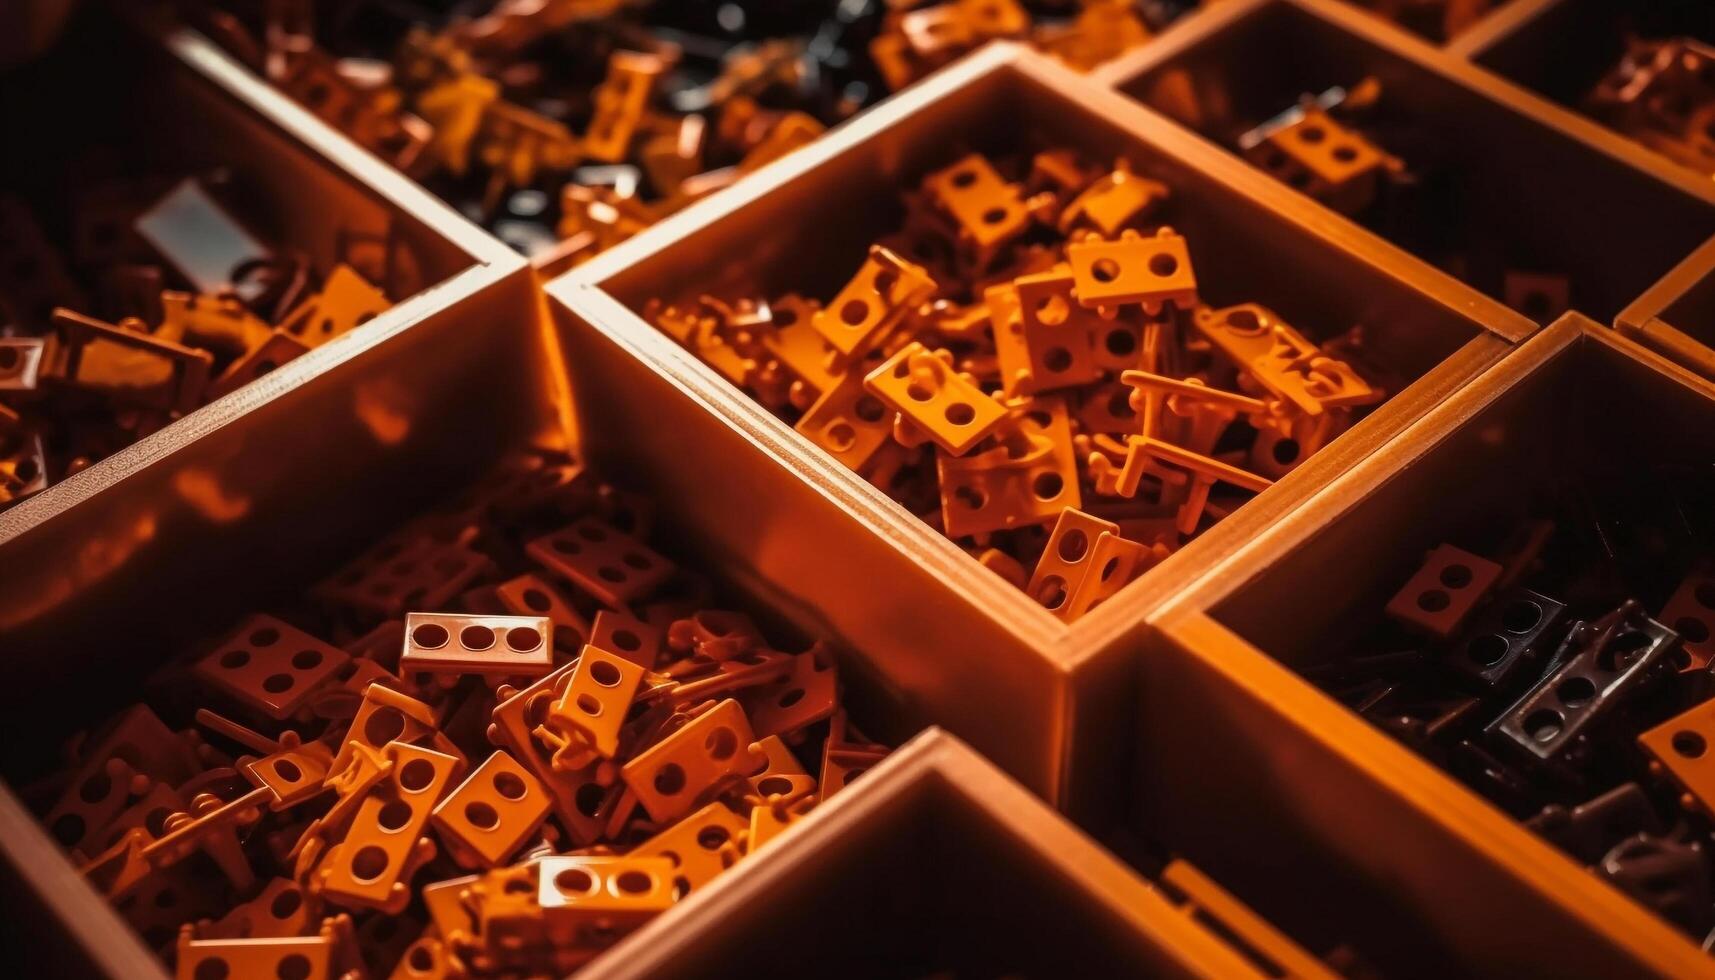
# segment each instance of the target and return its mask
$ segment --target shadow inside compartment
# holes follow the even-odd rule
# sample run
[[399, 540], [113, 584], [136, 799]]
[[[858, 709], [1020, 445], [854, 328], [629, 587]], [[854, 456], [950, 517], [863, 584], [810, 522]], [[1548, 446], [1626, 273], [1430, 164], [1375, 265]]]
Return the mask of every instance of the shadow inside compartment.
[[[1405, 615], [1370, 621], [1331, 661], [1302, 668], [1307, 678], [1697, 940], [1712, 929], [1709, 802], [1663, 769], [1637, 737], [1677, 718], [1689, 728], [1699, 724], [1689, 712], [1715, 693], [1709, 642], [1715, 621], [1715, 579], [1707, 578], [1715, 552], [1715, 466], [1680, 455], [1676, 463], [1653, 462], [1623, 441], [1628, 426], [1586, 401], [1573, 401], [1541, 437], [1549, 460], [1507, 504], [1442, 535], [1447, 543], [1502, 564], [1503, 584], [1446, 639], [1428, 636]], [[1601, 625], [1628, 601], [1637, 605], [1608, 636], [1577, 635], [1578, 623]], [[1695, 733], [1679, 732], [1671, 750], [1690, 759], [1701, 753]], [[1563, 399], [1578, 399], [1576, 381], [1601, 383], [1577, 372], [1552, 388]], [[1647, 656], [1656, 664], [1615, 682], [1611, 670], [1626, 671]], [[1582, 707], [1595, 719], [1570, 738], [1561, 728], [1573, 729]], [[1586, 650], [1603, 652], [1583, 667], [1570, 663]], [[1407, 585], [1399, 599], [1432, 605]]]

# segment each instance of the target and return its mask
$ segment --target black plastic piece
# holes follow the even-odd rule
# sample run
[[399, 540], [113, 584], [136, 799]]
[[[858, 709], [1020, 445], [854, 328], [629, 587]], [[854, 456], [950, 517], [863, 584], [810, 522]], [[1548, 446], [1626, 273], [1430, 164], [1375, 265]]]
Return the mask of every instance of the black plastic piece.
[[1514, 588], [1500, 594], [1479, 610], [1455, 641], [1443, 647], [1438, 653], [1440, 664], [1459, 678], [1464, 687], [1480, 694], [1507, 688], [1526, 674], [1528, 667], [1541, 661], [1554, 629], [1560, 622], [1566, 607], [1563, 603], [1524, 588]]
[[1572, 653], [1486, 729], [1497, 749], [1529, 767], [1543, 769], [1573, 783], [1582, 782], [1592, 734], [1629, 702], [1639, 698], [1657, 682], [1674, 673], [1679, 637], [1671, 629], [1645, 615], [1639, 603], [1629, 600], [1615, 612], [1594, 623], [1574, 629], [1565, 645]]

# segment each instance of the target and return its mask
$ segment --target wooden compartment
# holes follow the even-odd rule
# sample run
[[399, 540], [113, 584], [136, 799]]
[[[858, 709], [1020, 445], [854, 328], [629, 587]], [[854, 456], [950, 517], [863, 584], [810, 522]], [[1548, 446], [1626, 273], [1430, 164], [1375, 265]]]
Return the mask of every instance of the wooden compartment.
[[1381, 84], [1380, 102], [1365, 128], [1381, 131], [1384, 149], [1430, 173], [1402, 207], [1373, 207], [1361, 217], [1393, 243], [1449, 270], [1485, 293], [1542, 319], [1526, 289], [1507, 297], [1507, 273], [1566, 276], [1570, 284], [1570, 307], [1605, 322], [1715, 231], [1715, 186], [1454, 56], [1436, 50], [1337, 0], [1238, 0], [1171, 39], [1111, 63], [1099, 74], [1120, 90], [1180, 120], [1222, 148], [1233, 149], [1240, 134], [1294, 106], [1300, 97], [1373, 77]]
[[[1287, 911], [1303, 880], [1338, 867], [1337, 881], [1369, 896], [1358, 926], [1400, 957], [1407, 973], [1429, 973], [1714, 976], [1715, 967], [1692, 941], [1588, 872], [1499, 809], [1325, 694], [1296, 672], [1325, 662], [1353, 632], [1379, 619], [1381, 607], [1437, 543], [1456, 539], [1481, 548], [1555, 482], [1588, 471], [1615, 475], [1652, 460], [1707, 464], [1715, 455], [1706, 420], [1715, 418], [1715, 387], [1587, 319], [1572, 315], [1538, 336], [1213, 573], [1160, 616], [1157, 645], [1144, 656], [1135, 821], [1141, 833], [1164, 836], [1238, 887], [1254, 885], [1253, 902], [1280, 910], [1284, 928], [1302, 925]], [[1194, 800], [1170, 790], [1216, 768], [1232, 778], [1217, 792]], [[1271, 813], [1269, 834], [1238, 833], [1240, 814]], [[1426, 923], [1440, 943], [1425, 947], [1407, 931]]]
[[[605, 414], [586, 436], [660, 482], [703, 516], [725, 550], [758, 562], [774, 581], [796, 583], [855, 649], [889, 649], [908, 670], [910, 703], [1079, 819], [1096, 819], [1114, 806], [1111, 760], [1123, 751], [1127, 659], [1151, 607], [1258, 530], [1277, 520], [1467, 379], [1532, 329], [1529, 322], [1299, 200], [1281, 201], [1270, 183], [1142, 109], [1023, 49], [999, 44], [922, 84], [819, 142], [549, 285], [573, 357], [573, 388]], [[899, 184], [948, 159], [955, 145], [997, 150], [1034, 131], [1099, 157], [1125, 153], [1144, 172], [1176, 187], [1175, 227], [1190, 240], [1207, 302], [1262, 301], [1314, 337], [1360, 322], [1374, 330], [1372, 352], [1414, 382], [1287, 477], [1071, 626], [1065, 625], [728, 383], [636, 313], [653, 295], [692, 293], [741, 277], [765, 289], [829, 293], [858, 264], [874, 234], [892, 222]], [[677, 420], [685, 414], [719, 419], [717, 441], [689, 439]], [[747, 523], [715, 521], [757, 499], [771, 501]], [[738, 468], [726, 461], [756, 445], [769, 466]]]

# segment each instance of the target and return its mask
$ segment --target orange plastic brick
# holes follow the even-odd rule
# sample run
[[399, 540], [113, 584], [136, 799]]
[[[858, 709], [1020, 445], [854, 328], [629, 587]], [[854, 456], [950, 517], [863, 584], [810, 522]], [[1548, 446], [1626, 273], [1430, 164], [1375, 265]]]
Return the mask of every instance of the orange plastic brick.
[[746, 696], [747, 714], [754, 732], [758, 737], [788, 734], [829, 717], [837, 707], [839, 694], [836, 670], [830, 657], [813, 650], [795, 656], [790, 674], [774, 685], [758, 688], [754, 694]]
[[350, 659], [345, 653], [275, 618], [259, 615], [247, 620], [196, 666], [195, 673], [207, 683], [249, 707], [279, 721], [293, 715], [319, 687], [334, 677]]
[[872, 246], [865, 262], [858, 272], [825, 308], [814, 313], [811, 319], [812, 326], [843, 359], [849, 360], [878, 344], [914, 306], [926, 300], [935, 288], [935, 282], [923, 268], [880, 246]]
[[1146, 547], [1122, 537], [1118, 525], [1068, 507], [1061, 513], [1028, 586], [1029, 593], [1059, 618], [1070, 622], [1127, 584], [1151, 555]]
[[383, 618], [400, 618], [413, 609], [444, 607], [483, 575], [489, 564], [486, 558], [457, 543], [443, 543], [424, 538], [406, 544], [390, 541], [364, 556], [329, 581], [317, 586], [314, 594], [329, 602]]
[[861, 375], [853, 371], [822, 393], [795, 425], [795, 429], [850, 469], [861, 471], [892, 438], [893, 426], [886, 405], [866, 389]]
[[555, 753], [554, 766], [561, 771], [580, 769], [592, 761], [591, 754], [610, 759], [618, 752], [620, 732], [645, 672], [643, 668], [621, 656], [587, 645], [571, 674], [565, 691], [548, 709], [547, 724], [573, 737], [564, 748]]
[[309, 347], [290, 335], [280, 331], [269, 332], [246, 354], [233, 363], [207, 386], [204, 397], [209, 400], [220, 398], [272, 372], [281, 366], [308, 352]]
[[318, 919], [320, 907], [314, 896], [307, 896], [297, 882], [287, 878], [275, 878], [269, 882], [255, 898], [234, 907], [217, 922], [210, 924], [202, 930], [203, 938], [242, 939], [301, 937]]
[[554, 668], [551, 643], [552, 627], [546, 616], [479, 616], [412, 612], [406, 616], [406, 641], [399, 668], [401, 675], [416, 673], [531, 677], [545, 675]]
[[608, 795], [607, 788], [597, 782], [594, 765], [582, 772], [560, 772], [553, 768], [548, 750], [534, 734], [553, 703], [568, 684], [576, 664], [567, 664], [524, 688], [504, 697], [492, 712], [493, 721], [488, 730], [490, 741], [511, 751], [516, 759], [538, 777], [552, 798], [555, 816], [575, 841], [590, 842], [600, 835], [599, 807]]
[[739, 839], [748, 827], [745, 819], [718, 800], [683, 818], [642, 843], [630, 852], [631, 856], [664, 858], [672, 863], [675, 894], [680, 898], [707, 884], [741, 857]]
[[161, 321], [154, 334], [161, 339], [208, 348], [229, 355], [239, 355], [251, 350], [267, 339], [272, 331], [268, 323], [258, 317], [234, 294], [213, 295], [164, 290], [157, 297], [161, 308]]
[[1123, 159], [1111, 173], [1099, 178], [1070, 201], [1060, 215], [1059, 230], [1068, 235], [1079, 229], [1094, 231], [1110, 239], [1127, 228], [1135, 226], [1159, 207], [1169, 197], [1169, 189], [1165, 184], [1133, 173]]
[[[346, 957], [356, 958], [355, 941], [348, 916], [324, 921], [318, 935], [251, 939], [197, 939], [195, 927], [187, 922], [180, 931], [177, 949], [177, 980], [211, 980], [215, 978], [287, 977], [302, 980], [338, 980], [343, 974], [335, 972]], [[349, 952], [338, 949], [342, 939], [349, 947]]]
[[777, 361], [804, 389], [792, 397], [794, 404], [801, 408], [839, 382], [839, 375], [832, 366], [837, 353], [813, 325], [811, 320], [820, 309], [820, 305], [797, 295], [787, 295], [771, 303], [774, 330], [762, 332], [759, 339], [769, 356]]
[[672, 573], [674, 566], [644, 544], [595, 518], [585, 518], [568, 527], [530, 542], [526, 550], [533, 559], [565, 577], [580, 589], [607, 605], [619, 607], [659, 585]]
[[929, 352], [921, 343], [911, 342], [865, 377], [865, 388], [928, 435], [942, 450], [960, 457], [995, 429], [1006, 416], [1006, 409], [967, 378], [953, 371], [951, 354], [945, 351]]
[[1706, 815], [1715, 814], [1715, 756], [1710, 753], [1711, 743], [1715, 741], [1715, 701], [1704, 701], [1638, 736], [1638, 745], [1651, 756], [1650, 771], [1658, 775], [1667, 775], [1684, 790], [1680, 803], [1687, 809], [1699, 810]]
[[1064, 400], [1039, 396], [1011, 409], [1011, 417], [995, 434], [998, 446], [961, 458], [938, 456], [937, 463], [942, 503], [942, 521], [947, 535], [959, 536], [1045, 523], [1054, 520], [1063, 508], [1081, 506], [1076, 457]]
[[626, 659], [646, 669], [653, 668], [661, 650], [662, 631], [642, 620], [613, 610], [602, 610], [596, 614], [589, 641], [591, 646]]
[[1019, 237], [1030, 227], [1030, 215], [1018, 186], [1007, 182], [997, 173], [986, 157], [972, 153], [949, 167], [924, 177], [923, 186], [932, 199], [958, 226], [958, 244], [965, 266], [977, 269], [986, 268], [1000, 248]]
[[616, 51], [609, 57], [606, 78], [591, 95], [595, 110], [590, 125], [581, 142], [582, 151], [591, 159], [607, 162], [620, 162], [627, 158], [633, 137], [641, 121], [655, 83], [668, 66], [656, 55], [627, 51]]
[[494, 867], [516, 854], [547, 817], [551, 807], [546, 791], [531, 773], [505, 752], [496, 751], [433, 810], [432, 820], [443, 841], [447, 843], [450, 855], [464, 867]]
[[358, 746], [378, 752], [391, 741], [417, 742], [433, 734], [436, 728], [436, 720], [433, 710], [426, 704], [380, 683], [373, 683], [363, 691], [361, 701], [332, 764], [329, 769], [330, 779], [340, 776], [351, 763]]
[[1330, 356], [1264, 307], [1253, 303], [1217, 310], [1199, 309], [1193, 319], [1199, 331], [1236, 363], [1247, 368], [1270, 393], [1287, 400], [1306, 414], [1317, 415], [1331, 407], [1349, 407], [1370, 404], [1383, 397], [1345, 363]]
[[1672, 595], [1657, 618], [1679, 634], [1683, 649], [1690, 660], [1686, 669], [1695, 670], [1705, 668], [1715, 657], [1715, 574], [1705, 567], [1695, 571], [1686, 577]]
[[995, 324], [994, 337], [1004, 393], [1009, 395], [1037, 393], [1095, 382], [1100, 373], [1092, 348], [1092, 337], [1106, 327], [1108, 322], [1078, 304], [1074, 292], [1074, 278], [1061, 267], [1052, 271], [1019, 277], [1009, 286], [994, 287], [984, 294]]
[[1148, 239], [1129, 229], [1116, 240], [1089, 239], [1067, 245], [1066, 253], [1072, 272], [1078, 302], [1085, 307], [1102, 309], [1124, 304], [1140, 304], [1147, 313], [1158, 314], [1167, 302], [1179, 309], [1190, 309], [1198, 302], [1197, 283], [1185, 238], [1164, 227]]
[[808, 774], [780, 736], [772, 734], [760, 739], [752, 748], [764, 759], [760, 769], [749, 775], [750, 789], [759, 797], [766, 799], [772, 797], [792, 799], [814, 793], [817, 785], [816, 778]]
[[69, 383], [91, 387], [117, 400], [149, 407], [182, 412], [194, 411], [202, 399], [214, 358], [208, 351], [176, 344], [126, 327], [126, 321], [117, 326], [64, 309], [56, 309], [52, 318], [62, 344], [55, 373]]
[[1340, 212], [1351, 215], [1364, 209], [1376, 198], [1384, 174], [1402, 165], [1361, 135], [1342, 126], [1319, 107], [1312, 105], [1303, 108], [1301, 118], [1270, 133], [1268, 137], [1247, 152], [1247, 156], [1274, 176]]
[[320, 292], [286, 314], [278, 327], [310, 348], [316, 347], [346, 333], [383, 312], [391, 305], [382, 291], [368, 282], [348, 265], [339, 264], [329, 273]]
[[272, 791], [276, 800], [270, 805], [273, 810], [283, 810], [307, 801], [324, 791], [324, 783], [333, 760], [333, 751], [322, 742], [310, 742], [283, 747], [278, 751], [245, 765], [245, 770], [253, 782]]
[[624, 781], [653, 819], [664, 822], [678, 819], [697, 807], [706, 795], [744, 777], [756, 765], [749, 746], [756, 740], [739, 702], [728, 698], [625, 764], [622, 771]]
[[393, 741], [381, 751], [392, 766], [387, 778], [364, 797], [342, 839], [329, 848], [311, 879], [311, 887], [328, 900], [351, 906], [378, 908], [397, 915], [410, 900], [409, 877], [435, 853], [432, 842], [421, 835], [436, 804], [456, 776], [460, 764], [456, 758], [416, 746]]
[[595, 931], [622, 930], [642, 924], [674, 904], [674, 866], [667, 858], [627, 856], [544, 856], [538, 863], [539, 888], [536, 899], [545, 918], [555, 930]]
[[1487, 593], [1503, 571], [1498, 564], [1450, 545], [1443, 544], [1431, 551], [1423, 565], [1387, 605], [1386, 611], [1389, 616], [1405, 624], [1443, 638], [1450, 637]]
[[414, 101], [415, 110], [432, 128], [433, 136], [423, 152], [456, 176], [463, 176], [469, 168], [472, 147], [487, 109], [500, 95], [500, 86], [495, 81], [464, 70], [418, 93]]

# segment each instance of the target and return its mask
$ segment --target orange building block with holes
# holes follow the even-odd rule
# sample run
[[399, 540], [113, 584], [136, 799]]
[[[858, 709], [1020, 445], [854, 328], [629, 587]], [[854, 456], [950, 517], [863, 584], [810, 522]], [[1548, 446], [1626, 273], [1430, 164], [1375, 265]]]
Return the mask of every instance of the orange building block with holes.
[[1497, 563], [1444, 543], [1429, 553], [1424, 564], [1386, 606], [1386, 614], [1405, 625], [1442, 638], [1453, 635], [1503, 572]]
[[792, 733], [829, 717], [838, 706], [839, 688], [836, 669], [831, 657], [820, 649], [794, 655], [791, 673], [776, 683], [746, 693], [747, 715], [757, 736], [764, 737]]
[[984, 291], [984, 300], [990, 312], [1003, 392], [1010, 397], [1090, 384], [1101, 376], [1093, 350], [1094, 340], [1110, 322], [1078, 304], [1072, 275], [1063, 265], [1051, 271], [1018, 277], [1010, 284], [1002, 284]]
[[925, 434], [941, 449], [955, 456], [962, 456], [995, 429], [1007, 415], [1006, 408], [952, 368], [952, 355], [945, 351], [932, 352], [913, 341], [865, 377], [865, 388]]
[[1217, 310], [1199, 309], [1192, 319], [1197, 329], [1231, 360], [1247, 369], [1272, 395], [1286, 400], [1308, 415], [1319, 415], [1330, 408], [1362, 406], [1378, 401], [1386, 394], [1370, 385], [1346, 363], [1330, 356], [1267, 308], [1252, 303]]
[[364, 796], [342, 838], [328, 849], [311, 877], [311, 888], [325, 899], [349, 906], [375, 908], [397, 915], [410, 901], [409, 877], [435, 853], [432, 843], [422, 835], [437, 803], [457, 776], [460, 765], [457, 758], [412, 745], [391, 741], [381, 752], [392, 765], [384, 779]]
[[1715, 658], [1715, 570], [1700, 567], [1685, 578], [1666, 603], [1657, 619], [1667, 625], [1680, 635], [1683, 650], [1690, 658], [1688, 669], [1703, 669]]
[[1657, 775], [1667, 775], [1684, 790], [1680, 802], [1687, 810], [1697, 810], [1707, 815], [1715, 815], [1715, 754], [1709, 751], [1715, 740], [1715, 701], [1705, 701], [1638, 736], [1639, 746], [1651, 756], [1650, 770]]
[[391, 303], [380, 289], [371, 284], [348, 265], [339, 264], [330, 272], [320, 293], [307, 299], [287, 314], [280, 322], [279, 329], [309, 347], [317, 347], [361, 325], [389, 308]]
[[269, 788], [276, 797], [270, 808], [279, 811], [306, 802], [323, 792], [325, 779], [333, 760], [333, 752], [324, 742], [315, 741], [283, 746], [277, 751], [243, 766], [253, 783]]
[[351, 764], [357, 745], [378, 752], [391, 741], [417, 742], [433, 735], [437, 727], [433, 710], [423, 702], [378, 683], [373, 683], [364, 690], [360, 704], [329, 770], [330, 777], [337, 777]]
[[952, 219], [958, 228], [957, 242], [964, 264], [975, 269], [987, 268], [999, 250], [1029, 230], [1030, 213], [1017, 185], [1005, 181], [984, 156], [971, 154], [952, 165], [925, 177], [922, 186], [938, 209]]
[[738, 702], [727, 698], [627, 763], [622, 770], [622, 778], [649, 815], [657, 821], [675, 821], [701, 804], [706, 795], [743, 778], [756, 766], [751, 746], [755, 739], [748, 720]]
[[814, 793], [817, 785], [816, 778], [808, 774], [791, 750], [778, 735], [766, 735], [753, 747], [762, 758], [761, 766], [748, 777], [751, 791], [760, 798], [779, 797], [785, 799], [794, 799]]
[[567, 736], [568, 744], [554, 755], [554, 767], [562, 771], [580, 769], [594, 760], [593, 756], [612, 758], [618, 751], [621, 730], [645, 673], [644, 668], [621, 656], [587, 645], [571, 674], [566, 689], [548, 709], [546, 724]]
[[1069, 621], [1078, 617], [1128, 583], [1153, 555], [1145, 545], [1122, 538], [1118, 525], [1070, 508], [1062, 512], [1028, 586], [1029, 594], [1063, 621]]
[[314, 594], [334, 605], [385, 618], [400, 618], [413, 609], [442, 607], [473, 584], [489, 566], [488, 558], [456, 543], [441, 543], [425, 536], [406, 542], [390, 539], [363, 556], [329, 580], [315, 587]]
[[1167, 302], [1180, 310], [1193, 308], [1198, 302], [1197, 284], [1186, 240], [1165, 226], [1149, 238], [1128, 229], [1116, 240], [1104, 240], [1095, 236], [1067, 245], [1066, 253], [1078, 302], [1086, 308], [1111, 309], [1122, 304], [1139, 304], [1150, 314], [1158, 314]]
[[429, 674], [536, 677], [553, 670], [552, 623], [547, 616], [489, 616], [413, 612], [406, 616], [404, 649], [399, 662], [400, 675]]
[[1375, 146], [1368, 139], [1336, 122], [1318, 106], [1304, 107], [1300, 119], [1275, 131], [1245, 154], [1273, 176], [1344, 214], [1353, 214], [1366, 208], [1378, 194], [1383, 174], [1403, 168], [1398, 160]]
[[998, 446], [965, 457], [937, 456], [943, 526], [947, 535], [957, 537], [1051, 522], [1065, 508], [1082, 506], [1076, 456], [1065, 402], [1057, 396], [1039, 396], [1010, 408], [1008, 420], [993, 433]]
[[653, 668], [661, 650], [662, 630], [644, 621], [624, 613], [611, 610], [602, 610], [596, 614], [589, 639], [589, 645], [624, 658], [646, 669]]
[[863, 376], [853, 370], [841, 378], [838, 383], [825, 390], [793, 427], [849, 469], [860, 472], [891, 439], [893, 430], [892, 420], [885, 404], [865, 388]]
[[849, 361], [878, 344], [913, 307], [927, 299], [936, 287], [934, 281], [923, 268], [880, 246], [872, 246], [864, 264], [827, 307], [812, 314], [811, 324], [842, 360]]
[[350, 658], [341, 651], [273, 617], [258, 615], [250, 618], [218, 645], [216, 651], [199, 661], [194, 670], [197, 676], [241, 703], [276, 720], [285, 720], [303, 706], [314, 690], [331, 679]]
[[547, 793], [536, 777], [507, 753], [497, 750], [433, 809], [432, 822], [454, 860], [466, 868], [491, 868], [511, 858], [545, 820], [552, 806]]
[[580, 147], [590, 159], [610, 163], [623, 161], [627, 157], [633, 139], [642, 120], [657, 78], [665, 72], [667, 66], [658, 55], [620, 50], [613, 52], [608, 61], [606, 78], [591, 94], [594, 111], [587, 131], [580, 140]]
[[666, 858], [673, 862], [675, 891], [679, 898], [707, 884], [741, 857], [740, 839], [747, 826], [747, 821], [722, 802], [716, 801], [689, 815], [656, 834], [629, 852], [627, 856]]
[[622, 856], [549, 856], [539, 860], [537, 904], [552, 933], [563, 936], [588, 930], [623, 930], [640, 925], [673, 905], [675, 870], [672, 861], [664, 857]]
[[349, 917], [340, 917], [324, 920], [318, 935], [261, 938], [199, 939], [193, 924], [185, 923], [180, 932], [177, 947], [177, 980], [210, 980], [214, 978], [300, 978], [304, 980], [333, 980], [361, 961]]
[[529, 556], [550, 570], [563, 576], [578, 588], [604, 604], [618, 607], [653, 590], [671, 575], [676, 566], [633, 537], [594, 517], [586, 517], [561, 530], [533, 540], [525, 547]]

